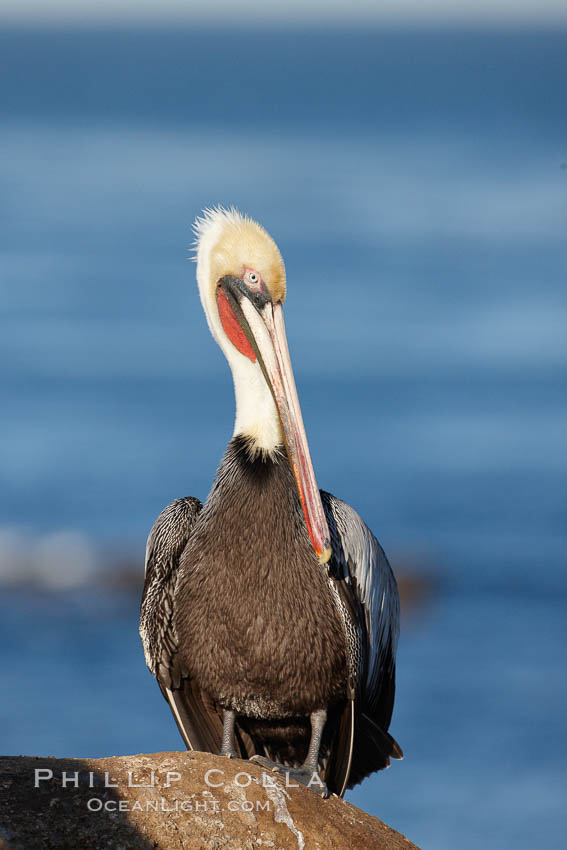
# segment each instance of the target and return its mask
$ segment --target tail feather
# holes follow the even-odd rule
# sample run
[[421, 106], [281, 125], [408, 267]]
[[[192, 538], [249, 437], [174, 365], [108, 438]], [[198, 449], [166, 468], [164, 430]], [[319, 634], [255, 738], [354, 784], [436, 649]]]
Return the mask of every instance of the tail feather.
[[347, 789], [353, 760], [355, 728], [355, 705], [354, 700], [348, 699], [337, 723], [336, 744], [332, 747], [328, 763], [322, 774], [330, 792], [342, 797]]
[[351, 788], [362, 781], [365, 777], [378, 770], [386, 768], [390, 765], [390, 758], [403, 759], [402, 749], [392, 736], [379, 727], [372, 719], [362, 712], [359, 716], [355, 736], [354, 752], [348, 787]]

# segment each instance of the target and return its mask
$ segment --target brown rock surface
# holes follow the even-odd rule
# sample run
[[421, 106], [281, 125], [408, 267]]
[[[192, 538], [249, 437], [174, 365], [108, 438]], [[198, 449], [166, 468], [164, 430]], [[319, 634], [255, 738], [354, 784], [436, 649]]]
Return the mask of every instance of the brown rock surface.
[[0, 757], [0, 849], [9, 850], [147, 850], [151, 848], [205, 850], [335, 850], [418, 850], [410, 841], [378, 820], [336, 797], [324, 800], [305, 787], [287, 787], [284, 777], [268, 774], [252, 763], [194, 752], [168, 752], [98, 759], [64, 759], [25, 757]]

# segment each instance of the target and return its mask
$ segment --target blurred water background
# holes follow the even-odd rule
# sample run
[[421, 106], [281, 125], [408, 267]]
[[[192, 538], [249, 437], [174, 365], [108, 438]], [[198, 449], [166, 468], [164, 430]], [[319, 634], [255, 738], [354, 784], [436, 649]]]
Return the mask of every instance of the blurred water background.
[[0, 605], [0, 752], [10, 754], [97, 756], [182, 748], [170, 714], [145, 666], [136, 628], [146, 534], [159, 510], [176, 496], [206, 496], [233, 425], [231, 374], [206, 328], [188, 255], [191, 220], [207, 204], [234, 204], [263, 221], [280, 245], [288, 271], [287, 330], [318, 482], [355, 506], [375, 531], [408, 587], [399, 658], [398, 698], [391, 730], [407, 752], [405, 760], [366, 782], [348, 796], [428, 850], [481, 848], [550, 849], [564, 847], [567, 574], [565, 570], [567, 171], [567, 31], [392, 27], [337, 30], [184, 28], [5, 29], [0, 30], [0, 274], [1, 278]]

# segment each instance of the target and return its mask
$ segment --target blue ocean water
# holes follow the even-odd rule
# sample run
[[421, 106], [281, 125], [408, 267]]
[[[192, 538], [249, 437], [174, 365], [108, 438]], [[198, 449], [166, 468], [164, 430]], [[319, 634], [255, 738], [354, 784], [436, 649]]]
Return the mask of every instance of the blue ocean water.
[[[206, 495], [233, 425], [231, 374], [205, 327], [189, 255], [191, 221], [205, 205], [234, 204], [263, 221], [279, 242], [288, 270], [287, 333], [318, 482], [359, 509], [401, 570], [408, 565], [432, 585], [425, 603], [404, 618], [399, 654], [399, 690], [392, 728], [407, 757], [350, 793], [352, 801], [382, 818], [424, 848], [561, 848], [567, 738], [565, 517], [567, 189], [567, 32], [430, 30], [312, 31], [124, 30], [0, 30], [0, 286], [0, 377], [3, 398], [0, 449], [0, 667], [7, 697], [0, 707], [0, 752], [86, 756], [181, 748], [177, 732], [144, 662], [137, 634], [137, 599], [126, 591], [94, 592], [84, 584], [100, 564], [110, 570], [118, 551], [142, 565], [146, 533], [162, 506], [178, 495]], [[10, 586], [27, 571], [50, 589]]]

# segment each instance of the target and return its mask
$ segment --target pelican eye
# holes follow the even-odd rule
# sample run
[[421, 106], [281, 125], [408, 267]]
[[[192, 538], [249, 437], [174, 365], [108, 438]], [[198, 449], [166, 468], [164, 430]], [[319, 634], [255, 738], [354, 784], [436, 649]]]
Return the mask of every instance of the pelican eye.
[[250, 287], [254, 289], [259, 289], [262, 285], [262, 279], [259, 273], [252, 269], [249, 268], [245, 270], [243, 277], [244, 282]]

